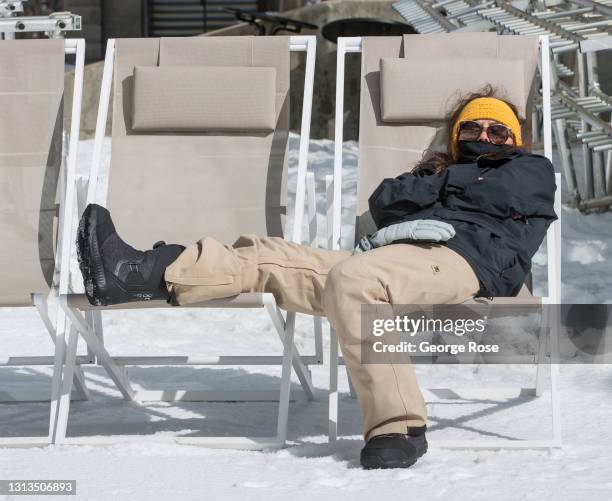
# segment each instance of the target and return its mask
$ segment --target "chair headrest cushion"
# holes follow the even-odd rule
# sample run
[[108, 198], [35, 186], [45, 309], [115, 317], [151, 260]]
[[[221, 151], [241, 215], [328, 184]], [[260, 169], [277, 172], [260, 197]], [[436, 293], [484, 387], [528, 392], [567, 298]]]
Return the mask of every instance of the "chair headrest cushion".
[[221, 66], [136, 66], [133, 73], [132, 130], [153, 132], [194, 131], [210, 132], [219, 131], [271, 131], [275, 129], [276, 119], [275, 105], [276, 83], [276, 69], [271, 67]]
[[380, 94], [381, 119], [385, 122], [407, 122], [440, 121], [445, 120], [459, 98], [468, 93], [477, 91], [489, 83], [498, 90], [498, 96], [513, 103], [517, 108], [520, 120], [524, 120], [531, 84], [531, 75], [525, 75], [525, 63], [520, 59], [500, 59], [492, 57], [468, 58], [457, 61], [457, 58], [441, 58], [429, 59], [425, 57], [411, 58], [380, 58]]

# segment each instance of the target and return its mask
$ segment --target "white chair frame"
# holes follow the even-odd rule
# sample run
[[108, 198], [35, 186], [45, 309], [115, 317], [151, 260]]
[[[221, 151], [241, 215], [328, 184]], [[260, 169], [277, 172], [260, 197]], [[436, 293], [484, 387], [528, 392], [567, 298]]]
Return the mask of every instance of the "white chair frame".
[[[301, 357], [294, 344], [295, 312], [288, 312], [284, 318], [272, 294], [265, 293], [260, 307], [266, 310], [283, 344], [283, 356], [229, 356], [202, 358], [183, 356], [167, 356], [113, 357], [107, 351], [103, 341], [101, 311], [92, 310], [91, 322], [70, 304], [68, 261], [71, 247], [76, 235], [76, 228], [70, 227], [63, 234], [63, 263], [60, 281], [60, 303], [71, 323], [67, 354], [62, 379], [61, 397], [54, 439], [54, 443], [91, 444], [104, 444], [127, 441], [141, 437], [120, 436], [97, 438], [66, 437], [72, 380], [69, 376], [75, 368], [75, 354], [80, 334], [113, 381], [126, 400], [138, 402], [153, 401], [279, 401], [276, 436], [267, 437], [209, 437], [177, 438], [176, 442], [212, 447], [251, 449], [264, 449], [284, 447], [286, 442], [292, 365], [308, 400], [315, 399], [308, 364], [322, 364], [322, 317], [315, 317], [315, 355]], [[168, 390], [136, 391], [131, 387], [125, 370], [128, 365], [282, 365], [280, 391], [191, 390], [187, 391]], [[292, 241], [300, 243], [302, 225], [305, 209], [307, 184], [309, 191], [314, 188], [313, 177], [307, 175], [307, 159], [309, 143], [316, 46], [316, 36], [290, 36], [290, 52], [306, 52], [306, 61], [296, 195]], [[102, 145], [105, 133], [114, 67], [115, 41], [111, 38], [107, 44], [93, 152], [86, 203], [95, 202], [98, 176], [101, 164]], [[74, 169], [68, 172], [67, 210], [70, 215], [78, 208], [80, 214], [86, 205], [77, 202], [76, 175]], [[231, 299], [211, 301], [202, 307], [224, 308], [232, 307]], [[310, 200], [314, 195], [310, 193], [308, 207], [315, 208]], [[317, 220], [311, 216], [310, 222]]]
[[[478, 399], [485, 397], [499, 399], [512, 399], [525, 394], [540, 396], [543, 392], [545, 366], [549, 364], [552, 437], [539, 440], [504, 439], [496, 440], [431, 441], [434, 447], [457, 449], [548, 449], [562, 447], [558, 384], [558, 341], [557, 334], [560, 327], [557, 314], [552, 324], [547, 316], [546, 305], [557, 305], [561, 303], [561, 175], [556, 173], [557, 188], [554, 203], [555, 211], [559, 218], [551, 224], [547, 233], [548, 295], [542, 298], [543, 311], [541, 327], [550, 326], [549, 344], [550, 348], [550, 359], [546, 364], [546, 336], [540, 336], [538, 353], [534, 360], [537, 365], [535, 388], [500, 388], [453, 391], [459, 398]], [[340, 249], [341, 211], [342, 207], [343, 123], [345, 60], [346, 54], [362, 52], [362, 37], [339, 37], [337, 47], [337, 59], [334, 164], [333, 176], [327, 176], [326, 182], [328, 202], [328, 238], [330, 248]], [[541, 35], [539, 39], [540, 47], [540, 59], [539, 64], [542, 83], [543, 107], [543, 135], [545, 156], [552, 160], [549, 39], [547, 35]], [[338, 341], [334, 330], [330, 327], [329, 427], [328, 436], [330, 442], [336, 442], [338, 435], [338, 364], [343, 362], [338, 355]], [[427, 402], [445, 401], [425, 388], [423, 392]]]
[[[46, 445], [52, 442], [57, 418], [61, 378], [66, 346], [64, 331], [66, 320], [62, 307], [57, 306], [55, 326], [48, 313], [50, 303], [43, 293], [32, 294], [32, 304], [36, 307], [46, 329], [54, 342], [54, 356], [15, 356], [0, 360], [0, 367], [15, 366], [31, 366], [54, 365], [51, 391], [34, 390], [14, 392], [0, 390], [0, 402], [50, 402], [49, 431], [47, 437], [0, 437], [0, 446], [22, 447]], [[63, 228], [67, 226], [64, 200], [67, 184], [66, 173], [76, 168], [77, 154], [80, 129], [85, 47], [85, 39], [66, 39], [64, 51], [66, 55], [75, 55], [75, 73], [72, 100], [72, 108], [70, 134], [68, 142], [64, 131], [61, 174], [60, 179], [60, 209], [58, 227], [58, 235], [62, 234]], [[80, 365], [95, 363], [92, 352], [87, 353], [89, 354], [77, 357], [72, 379], [76, 391], [75, 398], [80, 399], [88, 399], [88, 393]], [[55, 276], [61, 272], [61, 268], [66, 262], [62, 257], [61, 249], [58, 242]], [[57, 285], [54, 281], [48, 296], [57, 298], [58, 292]], [[69, 392], [67, 398], [71, 397]]]

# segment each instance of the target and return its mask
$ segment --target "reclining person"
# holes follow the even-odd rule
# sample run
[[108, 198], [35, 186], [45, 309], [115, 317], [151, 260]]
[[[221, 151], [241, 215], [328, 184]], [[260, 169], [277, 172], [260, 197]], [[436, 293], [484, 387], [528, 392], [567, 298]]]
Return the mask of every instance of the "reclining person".
[[361, 338], [360, 313], [362, 304], [459, 304], [475, 296], [516, 296], [531, 268], [531, 261], [556, 216], [554, 211], [555, 175], [550, 160], [522, 149], [521, 129], [514, 106], [496, 97], [490, 85], [484, 91], [466, 96], [450, 114], [448, 152], [420, 162], [413, 171], [383, 181], [369, 198], [369, 210], [379, 230], [361, 240], [354, 251], [326, 250], [293, 243], [278, 237], [262, 237], [252, 234], [241, 235], [233, 245], [225, 245], [208, 236], [186, 247], [158, 242], [152, 250], [139, 251], [120, 240], [107, 209], [90, 204], [81, 218], [78, 243], [79, 261], [89, 302], [100, 305], [165, 298], [170, 304], [183, 305], [250, 292], [271, 292], [282, 309], [327, 317], [338, 335], [344, 357], [357, 394], [364, 421], [365, 445], [361, 453], [361, 464], [366, 468], [409, 467], [426, 452], [426, 407], [411, 364], [362, 364], [360, 360]]

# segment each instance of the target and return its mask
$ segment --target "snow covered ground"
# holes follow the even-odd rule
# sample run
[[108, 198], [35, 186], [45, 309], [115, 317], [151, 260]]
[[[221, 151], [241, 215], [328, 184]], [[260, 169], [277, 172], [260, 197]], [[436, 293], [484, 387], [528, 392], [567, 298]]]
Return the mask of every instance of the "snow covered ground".
[[[67, 446], [31, 449], [0, 449], [0, 479], [77, 479], [79, 499], [95, 500], [240, 499], [305, 499], [310, 497], [358, 500], [383, 499], [524, 500], [612, 500], [612, 368], [605, 365], [564, 365], [559, 369], [564, 447], [561, 451], [449, 451], [432, 448], [411, 470], [367, 471], [359, 469], [361, 420], [356, 401], [349, 397], [346, 378], [341, 373], [340, 426], [341, 440], [334, 446], [327, 445], [327, 363], [312, 370], [318, 401], [291, 403], [289, 423], [289, 448], [271, 453], [207, 449], [174, 444], [173, 435], [272, 435], [275, 424], [275, 404], [188, 403], [126, 404], [100, 367], [87, 367], [84, 372], [91, 391], [91, 401], [73, 403], [69, 427], [70, 435], [142, 435], [142, 440], [109, 447]], [[179, 311], [105, 312], [105, 342], [112, 354], [175, 354], [203, 355], [279, 353], [280, 344], [264, 313], [241, 311]], [[572, 209], [563, 208], [563, 302], [612, 304], [612, 213], [583, 216]], [[523, 402], [429, 405], [431, 438], [529, 438], [550, 431], [547, 398]], [[136, 388], [276, 388], [281, 370], [275, 367], [142, 367], [129, 369]], [[535, 370], [529, 366], [420, 366], [415, 367], [421, 386], [432, 388], [505, 385], [532, 386]], [[38, 355], [51, 353], [51, 343], [33, 309], [0, 309], [0, 360], [9, 355]], [[48, 411], [45, 404], [0, 405], [0, 436], [46, 434]], [[19, 389], [48, 384], [49, 368], [1, 368], [0, 388]], [[323, 140], [310, 143], [310, 166], [324, 175], [332, 170], [333, 143]], [[350, 203], [355, 187], [356, 143], [345, 143], [345, 195]], [[297, 317], [297, 345], [302, 353], [312, 352], [312, 319], [302, 315]], [[536, 292], [545, 276], [545, 254], [539, 253], [533, 261]], [[80, 164], [86, 170], [92, 149], [91, 140], [81, 143]], [[294, 183], [298, 138], [291, 136], [291, 179]], [[319, 221], [323, 227], [323, 182], [318, 183]], [[291, 393], [299, 398], [300, 390], [296, 380]], [[345, 225], [344, 241], [351, 238]], [[323, 331], [327, 350], [328, 330]]]

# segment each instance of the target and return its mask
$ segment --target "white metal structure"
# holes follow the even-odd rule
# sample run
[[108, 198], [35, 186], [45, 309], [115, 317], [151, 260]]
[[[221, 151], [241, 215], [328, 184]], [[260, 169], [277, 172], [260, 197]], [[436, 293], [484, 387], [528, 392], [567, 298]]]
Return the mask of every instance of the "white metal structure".
[[[229, 356], [200, 359], [162, 356], [146, 357], [111, 357], [104, 345], [100, 311], [95, 309], [91, 323], [70, 303], [72, 292], [69, 287], [69, 255], [76, 236], [76, 228], [70, 227], [62, 234], [62, 273], [60, 279], [60, 302], [74, 327], [71, 331], [63, 374], [60, 405], [54, 443], [105, 443], [130, 440], [130, 436], [110, 437], [100, 440], [71, 437], [66, 437], [72, 379], [79, 333], [83, 337], [124, 397], [132, 401], [178, 400], [201, 401], [279, 401], [276, 436], [267, 437], [212, 437], [178, 438], [178, 442], [215, 447], [257, 449], [283, 447], [286, 441], [291, 372], [292, 364], [308, 399], [313, 399], [313, 390], [307, 363], [320, 363], [322, 356], [320, 318], [315, 322], [317, 354], [310, 357], [301, 357], [294, 346], [295, 312], [288, 312], [285, 319], [271, 294], [265, 293], [259, 307], [266, 309], [283, 344], [283, 356]], [[181, 391], [165, 390], [136, 392], [130, 385], [125, 370], [125, 365], [282, 365], [281, 391]], [[307, 177], [307, 157], [309, 144], [316, 44], [316, 36], [290, 36], [290, 52], [306, 52], [306, 61], [294, 222], [291, 241], [301, 242], [301, 231], [306, 200], [306, 184], [314, 185], [312, 177]], [[115, 40], [108, 40], [97, 120], [93, 155], [86, 203], [94, 203], [111, 91], [115, 52]], [[68, 185], [66, 203], [67, 214], [74, 215], [78, 205], [80, 210], [86, 204], [77, 204], [76, 174], [73, 168], [68, 173]], [[199, 304], [192, 307], [234, 308], [241, 306], [230, 298]], [[308, 206], [315, 207], [311, 199]]]
[[[561, 447], [560, 408], [557, 383], [558, 375], [558, 344], [557, 333], [560, 326], [553, 323], [550, 327], [549, 343], [550, 347], [550, 362], [545, 364], [546, 339], [541, 336], [537, 358], [534, 362], [537, 366], [535, 388], [486, 389], [455, 391], [460, 398], [477, 399], [484, 396], [495, 399], [517, 398], [521, 392], [539, 396], [543, 393], [544, 373], [545, 365], [550, 365], [552, 438], [542, 440], [476, 440], [433, 442], [434, 446], [450, 448], [498, 449], [503, 448], [516, 449]], [[328, 229], [331, 225], [330, 248], [340, 249], [341, 211], [343, 204], [341, 198], [342, 191], [344, 74], [346, 53], [361, 53], [362, 43], [361, 37], [338, 37], [337, 54], [336, 103], [335, 116], [335, 151], [333, 176], [328, 176]], [[555, 211], [559, 218], [550, 225], [547, 235], [548, 279], [548, 296], [541, 298], [542, 305], [560, 305], [561, 298], [561, 175], [556, 173], [556, 182], [557, 188], [554, 205]], [[540, 69], [542, 84], [544, 126], [543, 135], [545, 157], [552, 159], [549, 40], [547, 35], [540, 35]], [[331, 332], [330, 347], [329, 429], [329, 442], [337, 440], [338, 414], [338, 340], [332, 328]], [[429, 402], [442, 400], [428, 390], [424, 390], [425, 399]], [[543, 310], [542, 326], [549, 326], [549, 319], [543, 318], [549, 310]], [[554, 322], [558, 321], [560, 315], [554, 315]]]
[[35, 32], [43, 32], [50, 38], [61, 38], [66, 31], [81, 31], [81, 16], [73, 14], [69, 12], [57, 12], [46, 16], [1, 17], [0, 18], [0, 34], [5, 38], [9, 39], [14, 37], [16, 33]]
[[23, 12], [23, 4], [25, 0], [0, 0], [0, 17], [9, 17], [19, 13]]
[[[65, 335], [66, 319], [62, 309], [58, 307], [54, 325], [48, 313], [49, 301], [41, 294], [33, 294], [32, 301], [55, 344], [55, 356], [17, 357], [9, 357], [0, 361], [0, 366], [54, 365], [51, 392], [34, 391], [28, 392], [18, 392], [0, 391], [0, 402], [31, 402], [50, 401], [50, 414], [49, 433], [47, 437], [28, 437], [0, 438], [0, 446], [18, 446], [16, 447], [43, 445], [51, 443], [57, 417], [62, 369], [65, 353]], [[60, 184], [60, 200], [65, 200], [66, 178], [68, 172], [75, 172], [79, 137], [84, 65], [85, 39], [65, 39], [65, 55], [75, 55], [75, 72], [72, 105], [71, 123], [69, 141], [63, 141], [63, 155]], [[87, 392], [79, 363], [90, 363], [94, 361], [88, 356], [78, 358], [78, 365], [73, 372], [74, 386], [80, 398], [87, 398]], [[57, 266], [69, 265], [68, 256], [62, 253], [59, 247], [56, 252], [56, 267], [55, 274], [62, 271]], [[66, 223], [65, 203], [60, 203], [59, 232], [71, 222]], [[55, 281], [48, 296], [57, 300], [58, 290]], [[70, 392], [66, 396], [70, 400]]]
[[[23, 4], [25, 0], [0, 0], [0, 28], [2, 27], [5, 20], [18, 14], [22, 13], [24, 9]], [[5, 39], [14, 39], [14, 33], [8, 32], [2, 32], [0, 29], [0, 40]], [[10, 25], [12, 23], [7, 23]]]

